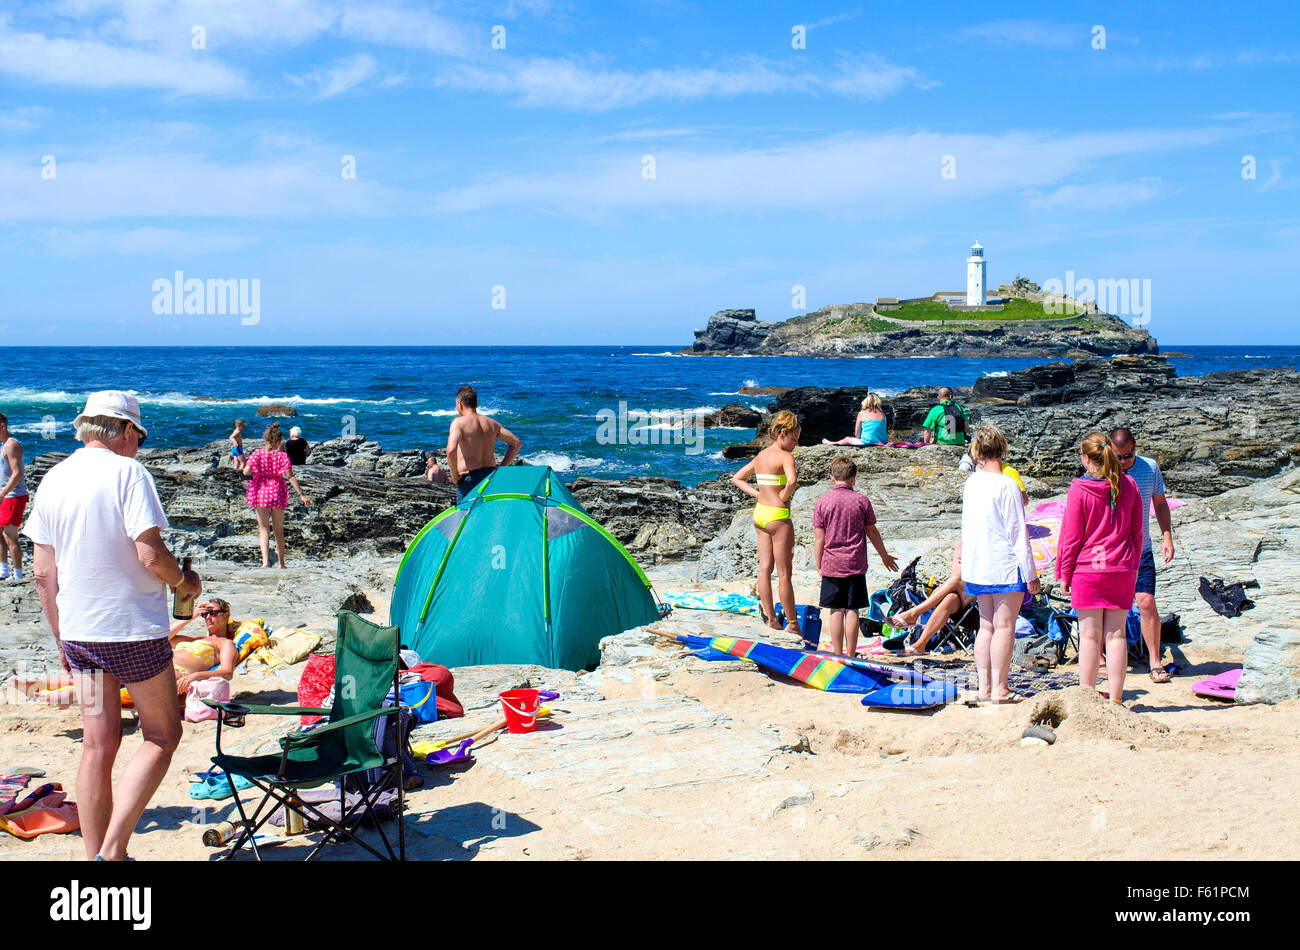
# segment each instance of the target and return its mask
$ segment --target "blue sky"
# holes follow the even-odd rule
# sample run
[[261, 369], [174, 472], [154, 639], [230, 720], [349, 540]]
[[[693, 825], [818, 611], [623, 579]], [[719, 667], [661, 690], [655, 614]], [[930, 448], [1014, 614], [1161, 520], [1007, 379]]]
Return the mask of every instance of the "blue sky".
[[[51, 0], [0, 4], [0, 329], [11, 344], [688, 344], [713, 310], [751, 306], [767, 321], [832, 304], [963, 288], [967, 247], [985, 245], [992, 286], [1015, 277], [1151, 280], [1151, 332], [1165, 344], [1300, 343], [1300, 182], [1295, 89], [1300, 87], [1300, 20], [1285, 2], [1208, 9], [1182, 4], [731, 4], [641, 0], [631, 3], [512, 2]], [[261, 305], [255, 326], [227, 314], [155, 314], [155, 280], [258, 279]], [[792, 307], [795, 285], [805, 288], [805, 307]]]

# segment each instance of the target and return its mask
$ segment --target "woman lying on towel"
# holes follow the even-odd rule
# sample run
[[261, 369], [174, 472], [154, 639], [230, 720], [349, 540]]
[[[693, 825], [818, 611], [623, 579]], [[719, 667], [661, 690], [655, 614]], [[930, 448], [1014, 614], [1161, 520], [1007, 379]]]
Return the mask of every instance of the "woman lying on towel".
[[[173, 668], [176, 676], [178, 696], [184, 697], [193, 682], [214, 677], [232, 679], [234, 665], [241, 659], [241, 650], [236, 647], [235, 637], [249, 624], [231, 622], [230, 605], [219, 597], [198, 605], [197, 613], [205, 622], [209, 633], [203, 636], [186, 636], [179, 632], [193, 620], [174, 621], [171, 626], [171, 641], [173, 648]], [[14, 677], [10, 684], [12, 688], [20, 690], [29, 698], [48, 705], [67, 706], [76, 704], [73, 678], [65, 672], [28, 679]], [[128, 692], [124, 687], [121, 691], [122, 705], [128, 707], [132, 705]], [[264, 630], [261, 639], [265, 642]]]

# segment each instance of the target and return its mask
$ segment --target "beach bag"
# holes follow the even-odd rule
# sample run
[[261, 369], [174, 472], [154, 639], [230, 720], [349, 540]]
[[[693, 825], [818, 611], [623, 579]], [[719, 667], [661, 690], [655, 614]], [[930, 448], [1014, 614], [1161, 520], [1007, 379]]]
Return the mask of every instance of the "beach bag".
[[[421, 679], [433, 683], [436, 689], [435, 701], [437, 714], [435, 718], [447, 719], [464, 717], [464, 707], [454, 694], [454, 677], [447, 667], [435, 663], [422, 662], [410, 667], [408, 672], [417, 673]], [[409, 705], [415, 705], [404, 699]]]
[[[400, 685], [401, 704], [408, 709], [416, 724], [424, 724], [436, 722], [438, 718], [436, 687], [435, 683], [418, 679], [417, 681]], [[387, 699], [393, 698], [391, 690]]]
[[206, 705], [202, 700], [209, 699], [218, 702], [230, 702], [230, 681], [220, 677], [215, 677], [195, 682], [190, 686], [186, 696], [184, 718], [188, 722], [195, 722], [218, 719], [220, 715], [220, 710]]

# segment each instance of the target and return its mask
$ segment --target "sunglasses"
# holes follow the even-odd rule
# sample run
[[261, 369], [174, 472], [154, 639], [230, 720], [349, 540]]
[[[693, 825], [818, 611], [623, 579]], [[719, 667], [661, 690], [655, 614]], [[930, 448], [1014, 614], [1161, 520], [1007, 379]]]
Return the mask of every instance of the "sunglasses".
[[1135, 452], [1130, 452], [1123, 454], [1117, 454], [1117, 458], [1122, 461], [1129, 460], [1135, 458]]
[[146, 439], [146, 433], [138, 426], [133, 423], [128, 421], [127, 423], [128, 427], [136, 433], [137, 437], [137, 446], [142, 445]]
[[199, 615], [204, 618], [212, 616], [218, 616], [226, 612], [222, 610], [208, 610], [204, 611], [199, 611]]

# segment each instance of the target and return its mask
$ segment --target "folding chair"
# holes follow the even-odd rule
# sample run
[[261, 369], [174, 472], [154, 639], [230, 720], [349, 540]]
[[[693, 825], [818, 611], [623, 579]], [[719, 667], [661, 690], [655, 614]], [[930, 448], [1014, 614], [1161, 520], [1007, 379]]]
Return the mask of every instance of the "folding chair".
[[[211, 761], [225, 772], [242, 821], [225, 859], [232, 859], [244, 844], [250, 845], [258, 861], [262, 859], [254, 836], [281, 805], [302, 815], [306, 822], [323, 826], [325, 836], [306, 857], [311, 861], [329, 841], [352, 841], [382, 860], [405, 860], [403, 746], [400, 718], [395, 755], [385, 755], [376, 740], [376, 721], [401, 713], [400, 705], [383, 706], [390, 689], [397, 697], [400, 635], [398, 627], [380, 627], [347, 610], [338, 614], [334, 706], [328, 709], [289, 706], [249, 706], [205, 700], [208, 705], [233, 714], [258, 715], [327, 715], [329, 720], [306, 732], [289, 734], [280, 739], [281, 752], [255, 756], [232, 756], [221, 751], [221, 719], [217, 719], [216, 754]], [[373, 809], [382, 791], [396, 786], [399, 851], [395, 852]], [[339, 790], [339, 817], [337, 821], [299, 797], [299, 790], [320, 786], [336, 780]], [[234, 786], [234, 775], [250, 781], [265, 794], [250, 818]], [[387, 852], [387, 857], [357, 835], [355, 827], [364, 816], [372, 819]], [[361, 794], [351, 807], [346, 807], [345, 791], [351, 785]]]

